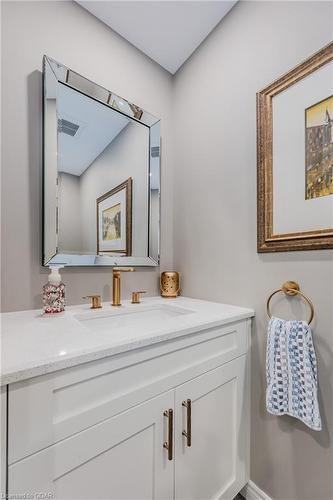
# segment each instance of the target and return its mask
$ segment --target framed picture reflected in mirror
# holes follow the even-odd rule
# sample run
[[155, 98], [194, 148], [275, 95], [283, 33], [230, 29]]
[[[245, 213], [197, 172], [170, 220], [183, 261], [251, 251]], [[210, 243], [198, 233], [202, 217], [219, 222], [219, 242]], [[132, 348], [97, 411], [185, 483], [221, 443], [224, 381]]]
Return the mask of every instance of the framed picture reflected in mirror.
[[102, 195], [96, 200], [97, 216], [97, 254], [111, 253], [120, 254], [131, 257], [132, 247], [132, 177], [125, 181], [111, 190]]

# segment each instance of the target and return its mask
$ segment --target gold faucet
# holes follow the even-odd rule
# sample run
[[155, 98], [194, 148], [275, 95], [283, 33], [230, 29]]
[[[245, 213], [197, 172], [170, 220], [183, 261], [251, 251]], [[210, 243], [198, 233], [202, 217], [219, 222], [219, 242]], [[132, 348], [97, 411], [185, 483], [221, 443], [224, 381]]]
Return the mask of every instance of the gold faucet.
[[112, 281], [112, 306], [121, 306], [121, 272], [134, 272], [135, 270], [134, 268], [130, 267], [128, 268], [113, 268]]
[[90, 308], [93, 309], [103, 308], [102, 307], [101, 300], [101, 296], [96, 294], [94, 295], [89, 295], [81, 298], [86, 299], [91, 299], [91, 304]]
[[136, 291], [132, 292], [132, 299], [131, 303], [134, 304], [139, 304], [140, 302], [140, 295], [146, 293], [146, 291]]

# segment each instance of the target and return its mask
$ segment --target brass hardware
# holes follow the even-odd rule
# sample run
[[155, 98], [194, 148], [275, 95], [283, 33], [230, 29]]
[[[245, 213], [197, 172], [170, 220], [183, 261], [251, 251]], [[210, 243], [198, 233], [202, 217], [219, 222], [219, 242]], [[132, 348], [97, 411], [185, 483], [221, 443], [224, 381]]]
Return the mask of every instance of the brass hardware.
[[308, 322], [309, 326], [312, 321], [314, 316], [314, 308], [313, 304], [309, 298], [304, 294], [300, 291], [300, 287], [298, 283], [293, 281], [286, 281], [280, 289], [274, 291], [268, 298], [266, 306], [267, 310], [267, 314], [270, 319], [271, 317], [270, 306], [270, 302], [273, 296], [281, 291], [287, 295], [292, 296], [299, 295], [305, 299], [308, 304], [310, 308], [310, 316]]
[[102, 308], [101, 300], [101, 296], [96, 294], [97, 295], [90, 295], [82, 297], [84, 299], [91, 299], [91, 304], [90, 308], [93, 309]]
[[298, 283], [293, 281], [288, 281], [284, 283], [283, 282], [282, 288], [281, 286], [283, 292], [288, 295], [292, 296], [296, 295], [300, 288]]
[[182, 402], [182, 406], [187, 408], [187, 429], [182, 431], [182, 435], [186, 437], [186, 442], [188, 447], [191, 447], [191, 408], [192, 404], [191, 399], [187, 399], [187, 400]]
[[176, 298], [179, 293], [180, 287], [180, 283], [179, 274], [175, 271], [166, 271], [161, 273], [160, 284], [161, 296], [165, 298]]
[[168, 419], [168, 441], [164, 442], [162, 447], [168, 450], [168, 459], [170, 462], [173, 458], [173, 409], [169, 409], [169, 410], [164, 411], [163, 415], [167, 417]]
[[132, 292], [132, 304], [139, 304], [140, 302], [140, 294], [143, 294], [147, 292], [145, 291], [134, 291], [136, 292]]
[[121, 272], [134, 272], [135, 270], [134, 268], [130, 267], [128, 268], [113, 268], [112, 283], [112, 291], [113, 289], [112, 298], [112, 306], [121, 306]]

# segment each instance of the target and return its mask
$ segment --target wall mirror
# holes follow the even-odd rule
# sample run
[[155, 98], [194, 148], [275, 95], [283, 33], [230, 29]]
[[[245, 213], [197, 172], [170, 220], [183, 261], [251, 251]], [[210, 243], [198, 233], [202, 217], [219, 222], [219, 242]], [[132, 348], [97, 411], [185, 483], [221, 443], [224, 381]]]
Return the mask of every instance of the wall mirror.
[[160, 210], [160, 120], [133, 104], [44, 55], [43, 64], [44, 88], [44, 182], [44, 232], [43, 265], [62, 263], [68, 266], [106, 266], [110, 265], [155, 266], [159, 264]]

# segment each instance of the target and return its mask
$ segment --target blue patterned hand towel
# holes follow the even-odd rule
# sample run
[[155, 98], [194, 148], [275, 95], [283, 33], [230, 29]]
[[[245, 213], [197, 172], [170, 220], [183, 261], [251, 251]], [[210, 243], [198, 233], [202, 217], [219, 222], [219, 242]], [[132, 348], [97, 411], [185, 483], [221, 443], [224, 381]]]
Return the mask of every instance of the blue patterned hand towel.
[[267, 379], [266, 404], [268, 412], [277, 415], [287, 414], [299, 419], [312, 429], [317, 431], [321, 430], [321, 419], [319, 411], [317, 392], [317, 364], [311, 329], [305, 321], [288, 321], [272, 317], [268, 326], [268, 332], [266, 362], [266, 375]]

